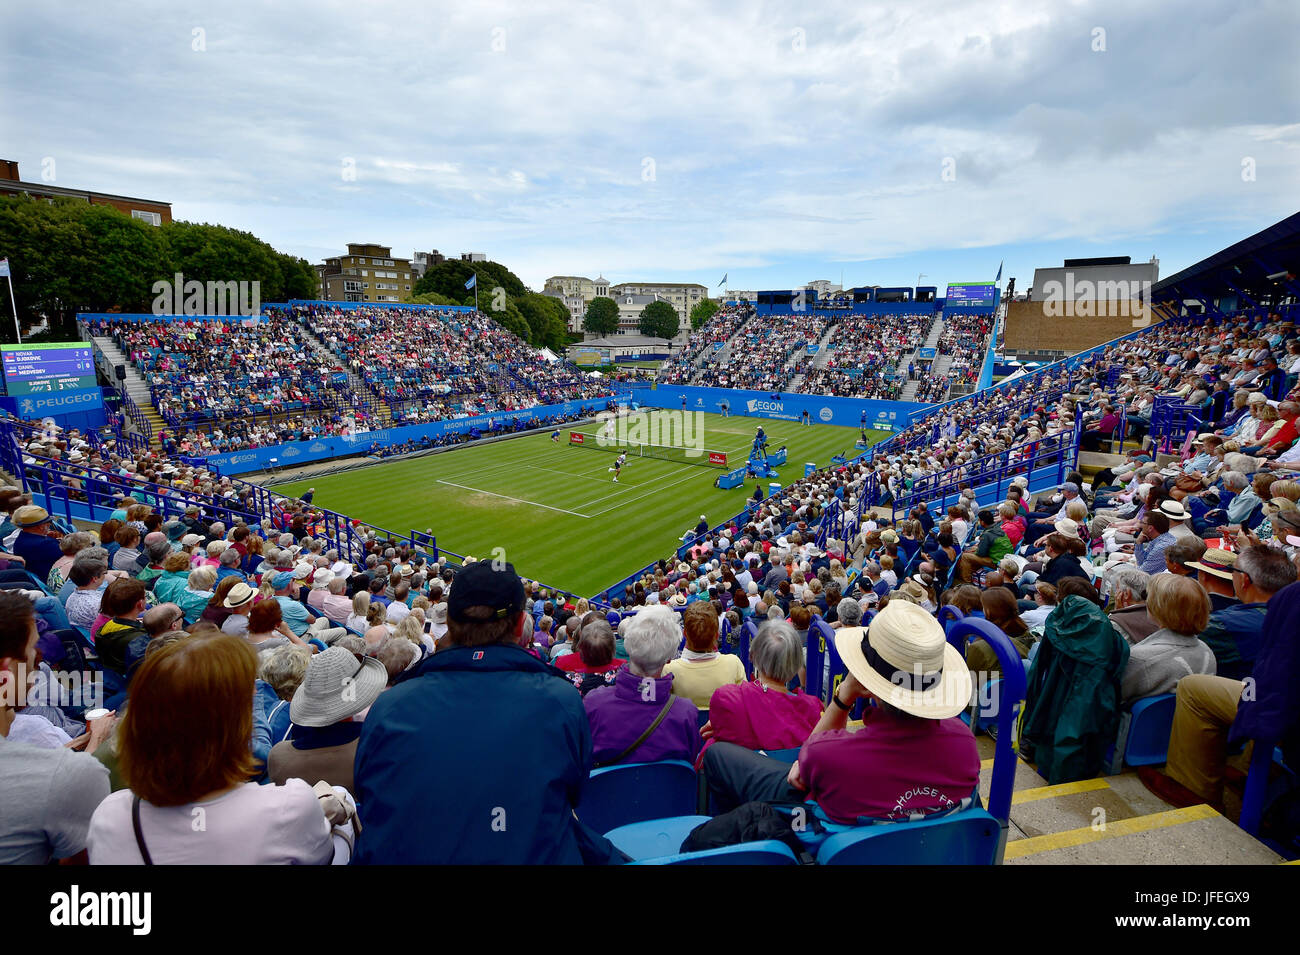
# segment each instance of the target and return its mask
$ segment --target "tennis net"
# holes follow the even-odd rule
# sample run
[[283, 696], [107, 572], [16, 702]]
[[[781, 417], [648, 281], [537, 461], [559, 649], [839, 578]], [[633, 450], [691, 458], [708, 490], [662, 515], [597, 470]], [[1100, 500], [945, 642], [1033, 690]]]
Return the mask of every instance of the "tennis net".
[[591, 432], [569, 431], [569, 445], [617, 453], [625, 452], [631, 457], [643, 457], [706, 467], [728, 468], [728, 452], [640, 442], [623, 442]]

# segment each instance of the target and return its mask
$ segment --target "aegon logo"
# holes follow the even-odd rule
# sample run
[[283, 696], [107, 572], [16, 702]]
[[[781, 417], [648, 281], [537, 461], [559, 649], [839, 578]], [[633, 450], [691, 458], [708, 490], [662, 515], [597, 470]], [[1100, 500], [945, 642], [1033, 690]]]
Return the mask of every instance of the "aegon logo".
[[282, 457], [289, 458], [300, 456], [302, 452], [294, 447], [285, 447], [281, 453]]
[[783, 403], [754, 399], [747, 401], [747, 408], [750, 412], [757, 411], [780, 412], [784, 411]]
[[246, 454], [238, 454], [230, 456], [229, 463], [234, 464], [255, 461], [258, 456], [254, 453], [250, 453]]
[[830, 422], [833, 417], [833, 411], [827, 407], [823, 407], [819, 413], [819, 418], [824, 422]]
[[310, 445], [308, 449], [309, 452], [317, 453], [322, 452], [327, 450], [327, 445], [319, 441]]

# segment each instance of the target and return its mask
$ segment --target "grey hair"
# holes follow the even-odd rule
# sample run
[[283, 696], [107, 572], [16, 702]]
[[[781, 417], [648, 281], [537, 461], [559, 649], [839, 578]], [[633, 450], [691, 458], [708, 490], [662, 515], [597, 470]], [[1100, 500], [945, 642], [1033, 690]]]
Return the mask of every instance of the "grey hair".
[[73, 568], [83, 568], [87, 571], [99, 570], [96, 576], [107, 571], [109, 561], [107, 552], [103, 547], [93, 546], [82, 550], [76, 553], [69, 571], [70, 575]]
[[633, 672], [645, 676], [655, 675], [671, 659], [675, 656], [682, 637], [678, 613], [664, 606], [658, 605], [643, 609], [634, 617], [625, 637], [625, 646]]
[[1124, 590], [1137, 600], [1146, 600], [1151, 575], [1135, 567], [1121, 565], [1108, 574], [1110, 596], [1114, 597], [1120, 589]]
[[230, 567], [238, 567], [241, 561], [241, 555], [237, 549], [231, 547], [226, 549], [220, 554], [219, 561], [223, 566]]
[[1246, 475], [1241, 472], [1233, 470], [1223, 472], [1221, 480], [1226, 488], [1236, 491], [1244, 490], [1248, 483]]
[[768, 611], [768, 620], [775, 621], [783, 620], [786, 616], [779, 605], [774, 605]]
[[750, 648], [750, 657], [754, 672], [786, 684], [798, 674], [803, 663], [803, 645], [794, 627], [783, 619], [770, 619], [760, 626]]
[[836, 607], [837, 618], [844, 627], [856, 627], [860, 625], [863, 614], [861, 605], [856, 598], [843, 598]]
[[307, 665], [312, 658], [311, 648], [299, 646], [295, 643], [290, 643], [262, 655], [261, 662], [257, 670], [257, 676], [269, 683], [271, 687], [282, 700], [292, 699], [294, 692], [307, 674]]
[[187, 585], [190, 589], [200, 593], [207, 592], [211, 590], [216, 581], [216, 571], [214, 567], [204, 565], [191, 571], [187, 578]]
[[329, 582], [327, 588], [332, 595], [343, 595], [346, 589], [346, 579], [341, 577], [336, 577]]

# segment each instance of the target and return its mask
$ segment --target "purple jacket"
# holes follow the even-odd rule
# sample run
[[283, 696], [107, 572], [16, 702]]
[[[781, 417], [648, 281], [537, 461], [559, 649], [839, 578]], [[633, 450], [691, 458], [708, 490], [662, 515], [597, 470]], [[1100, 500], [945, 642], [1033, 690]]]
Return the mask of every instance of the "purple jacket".
[[[594, 764], [612, 760], [636, 740], [655, 719], [667, 700], [673, 699], [671, 709], [652, 734], [622, 762], [633, 763], [678, 759], [693, 763], [702, 746], [697, 708], [689, 699], [671, 696], [672, 674], [650, 680], [632, 673], [629, 666], [618, 670], [613, 686], [594, 688], [583, 700], [591, 729]], [[653, 686], [643, 693], [643, 685], [646, 681]]]

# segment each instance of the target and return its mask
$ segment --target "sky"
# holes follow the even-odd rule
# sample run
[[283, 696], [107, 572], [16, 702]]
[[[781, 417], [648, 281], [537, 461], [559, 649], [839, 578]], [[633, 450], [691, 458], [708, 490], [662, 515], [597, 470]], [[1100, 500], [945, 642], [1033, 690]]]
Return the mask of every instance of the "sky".
[[1090, 255], [1157, 256], [1163, 278], [1297, 211], [1300, 200], [1300, 4], [1292, 0], [1204, 0], [846, 3], [577, 2], [203, 3], [101, 1], [79, 5], [27, 4], [6, 11], [0, 57], [0, 158], [19, 160], [22, 179], [172, 202], [174, 217], [238, 227], [315, 264], [355, 241], [388, 244], [396, 254], [483, 252], [539, 290], [551, 274], [574, 274], [620, 281], [683, 281], [748, 290], [798, 287], [811, 280], [891, 286], [992, 279], [999, 267], [1024, 290], [1036, 268]]

